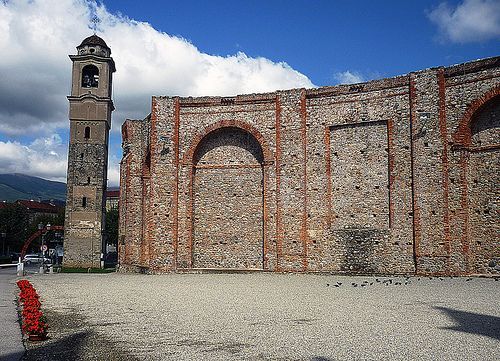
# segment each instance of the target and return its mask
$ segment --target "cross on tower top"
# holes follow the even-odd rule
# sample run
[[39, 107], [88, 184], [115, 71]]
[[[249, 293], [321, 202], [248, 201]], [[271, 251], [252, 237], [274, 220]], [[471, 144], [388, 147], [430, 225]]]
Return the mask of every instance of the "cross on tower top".
[[92, 29], [93, 27], [94, 35], [96, 35], [97, 24], [100, 23], [100, 19], [96, 16], [94, 16], [91, 21], [93, 24]]

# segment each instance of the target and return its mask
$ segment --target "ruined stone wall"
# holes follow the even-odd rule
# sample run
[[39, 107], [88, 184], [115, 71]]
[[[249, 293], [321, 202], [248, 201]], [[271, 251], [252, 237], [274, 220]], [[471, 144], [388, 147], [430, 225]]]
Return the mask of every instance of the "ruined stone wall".
[[498, 146], [499, 58], [493, 58], [448, 68], [429, 69], [403, 76], [360, 84], [312, 89], [297, 89], [272, 93], [231, 97], [171, 98], [154, 96], [151, 117], [141, 122], [128, 120], [124, 126], [125, 153], [122, 163], [121, 266], [143, 267], [151, 272], [213, 268], [222, 269], [260, 269], [274, 271], [318, 271], [379, 274], [420, 273], [454, 274], [499, 272], [498, 165]]

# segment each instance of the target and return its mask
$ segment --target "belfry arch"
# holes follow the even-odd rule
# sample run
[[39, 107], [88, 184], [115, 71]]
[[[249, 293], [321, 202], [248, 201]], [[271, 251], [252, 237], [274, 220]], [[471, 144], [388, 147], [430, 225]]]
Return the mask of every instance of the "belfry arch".
[[208, 128], [195, 141], [189, 155], [191, 164], [192, 200], [192, 268], [247, 269], [265, 269], [265, 174], [266, 154], [259, 135], [255, 136], [251, 132], [233, 123]]

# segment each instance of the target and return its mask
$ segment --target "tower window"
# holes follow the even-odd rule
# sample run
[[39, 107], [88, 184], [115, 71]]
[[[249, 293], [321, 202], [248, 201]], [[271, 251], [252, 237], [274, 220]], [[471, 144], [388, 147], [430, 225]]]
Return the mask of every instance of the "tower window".
[[97, 67], [93, 65], [86, 65], [82, 70], [82, 87], [85, 88], [94, 88], [98, 87], [99, 75], [99, 71]]
[[90, 139], [91, 131], [90, 127], [86, 126], [88, 127], [85, 127], [84, 134], [84, 138], [86, 139]]
[[87, 204], [87, 197], [83, 197], [82, 200], [82, 207], [85, 208], [86, 208]]

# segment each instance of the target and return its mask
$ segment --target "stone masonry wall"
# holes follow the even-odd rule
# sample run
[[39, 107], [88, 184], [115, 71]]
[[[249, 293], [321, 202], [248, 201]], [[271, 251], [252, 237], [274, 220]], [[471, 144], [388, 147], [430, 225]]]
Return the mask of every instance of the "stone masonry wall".
[[121, 171], [120, 264], [123, 269], [163, 272], [199, 269], [252, 269], [299, 272], [305, 271], [375, 274], [469, 274], [473, 273], [496, 274], [500, 271], [498, 195], [500, 71], [498, 57], [445, 68], [428, 69], [403, 76], [360, 84], [228, 97], [153, 97], [151, 116], [143, 121], [128, 121], [123, 125], [124, 153]]

